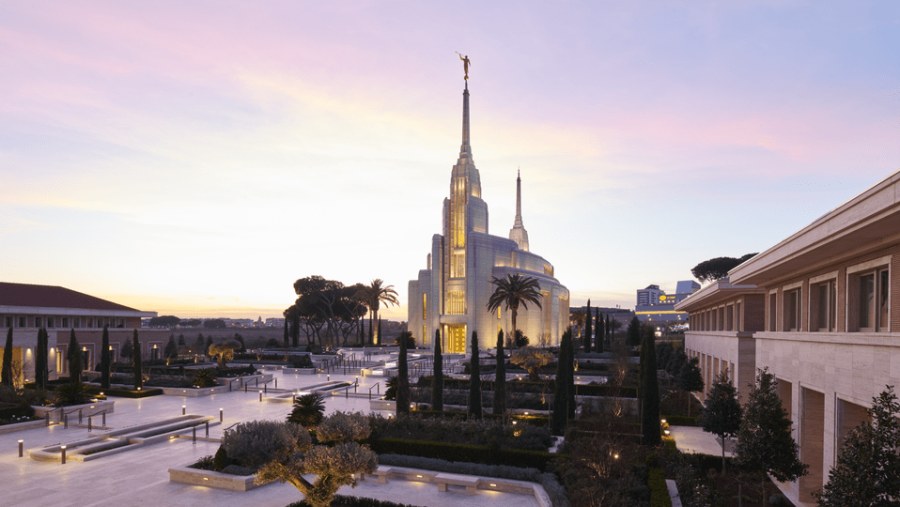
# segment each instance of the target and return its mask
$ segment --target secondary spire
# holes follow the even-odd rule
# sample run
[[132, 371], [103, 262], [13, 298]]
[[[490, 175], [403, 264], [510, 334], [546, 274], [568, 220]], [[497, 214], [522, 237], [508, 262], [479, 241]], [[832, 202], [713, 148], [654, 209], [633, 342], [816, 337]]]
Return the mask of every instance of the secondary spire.
[[521, 207], [521, 180], [520, 171], [517, 171], [516, 190], [516, 213], [513, 227], [510, 231], [509, 235], [509, 239], [515, 241], [519, 249], [525, 251], [529, 251], [529, 245], [528, 234], [523, 225]]

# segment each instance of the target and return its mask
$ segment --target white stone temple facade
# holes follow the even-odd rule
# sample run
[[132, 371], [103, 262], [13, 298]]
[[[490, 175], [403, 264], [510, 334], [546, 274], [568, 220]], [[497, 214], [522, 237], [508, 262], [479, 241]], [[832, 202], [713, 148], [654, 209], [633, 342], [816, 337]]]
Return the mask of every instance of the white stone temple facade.
[[443, 234], [434, 234], [426, 268], [419, 271], [418, 278], [409, 282], [408, 327], [419, 343], [433, 346], [435, 331], [441, 329], [442, 346], [444, 353], [468, 353], [472, 331], [478, 331], [480, 348], [492, 348], [495, 344], [498, 331], [502, 329], [506, 335], [513, 332], [508, 313], [504, 308], [498, 312], [487, 312], [487, 302], [494, 289], [492, 277], [504, 278], [509, 274], [520, 274], [538, 279], [543, 297], [541, 308], [529, 303], [527, 310], [520, 306], [516, 325], [528, 337], [532, 345], [557, 345], [568, 324], [569, 292], [554, 276], [554, 268], [547, 260], [529, 251], [528, 235], [522, 222], [521, 205], [521, 177], [517, 178], [516, 217], [508, 238], [490, 235], [488, 225], [488, 207], [481, 197], [480, 176], [473, 159], [470, 143], [469, 114], [469, 92], [466, 84], [463, 94], [462, 143], [458, 159], [452, 170], [449, 198], [443, 200]]

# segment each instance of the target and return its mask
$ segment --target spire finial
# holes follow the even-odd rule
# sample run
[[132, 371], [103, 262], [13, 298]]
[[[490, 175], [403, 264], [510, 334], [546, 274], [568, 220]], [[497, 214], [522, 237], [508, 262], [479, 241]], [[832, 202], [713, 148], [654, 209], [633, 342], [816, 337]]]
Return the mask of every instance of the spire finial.
[[520, 250], [529, 251], [528, 234], [524, 227], [522, 219], [521, 190], [521, 173], [520, 169], [517, 169], [516, 192], [516, 213], [513, 227], [510, 231], [509, 238], [517, 243]]

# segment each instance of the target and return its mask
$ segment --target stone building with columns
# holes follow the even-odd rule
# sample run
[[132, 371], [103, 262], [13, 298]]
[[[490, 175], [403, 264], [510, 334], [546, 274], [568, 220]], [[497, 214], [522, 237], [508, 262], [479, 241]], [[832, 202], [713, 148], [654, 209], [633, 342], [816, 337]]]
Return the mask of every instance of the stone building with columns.
[[798, 505], [814, 504], [813, 493], [822, 488], [849, 431], [865, 419], [872, 399], [888, 385], [900, 385], [900, 173], [896, 173], [772, 247], [731, 270], [727, 277], [708, 285], [676, 305], [676, 309], [689, 312], [690, 331], [685, 336], [686, 354], [699, 359], [707, 391], [718, 373], [727, 371], [743, 400], [758, 370], [766, 367], [777, 378], [780, 401], [793, 422], [793, 434], [800, 447], [800, 459], [809, 466], [809, 474], [795, 482], [779, 486]]
[[[68, 374], [67, 351], [71, 329], [75, 331], [77, 339], [84, 355], [83, 363], [86, 369], [92, 369], [99, 362], [103, 327], [108, 326], [113, 362], [117, 359], [125, 341], [132, 339], [134, 329], [138, 329], [143, 355], [147, 359], [160, 358], [170, 333], [166, 330], [141, 329], [141, 318], [156, 316], [156, 312], [142, 311], [63, 287], [31, 284], [0, 282], [0, 325], [3, 332], [0, 336], [5, 340], [7, 329], [13, 329], [13, 360], [19, 364], [20, 381], [32, 381], [34, 377], [35, 354], [38, 330], [44, 328], [48, 333], [48, 363], [51, 380]], [[5, 353], [0, 344], [0, 357]]]
[[522, 219], [521, 178], [516, 178], [516, 217], [507, 238], [489, 235], [487, 203], [481, 198], [480, 174], [474, 163], [470, 141], [469, 116], [469, 92], [466, 81], [463, 97], [462, 142], [457, 162], [452, 168], [449, 197], [443, 201], [443, 232], [433, 236], [426, 266], [408, 286], [408, 330], [424, 345], [433, 346], [435, 331], [441, 330], [443, 350], [448, 353], [467, 353], [472, 332], [477, 330], [481, 346], [488, 349], [494, 345], [498, 331], [511, 332], [508, 311], [487, 312], [488, 299], [493, 292], [492, 277], [504, 278], [510, 273], [537, 278], [542, 296], [541, 309], [530, 303], [527, 309], [520, 307], [516, 325], [535, 344], [556, 345], [568, 324], [569, 291], [556, 279], [553, 265], [543, 258], [530, 251], [529, 238]]

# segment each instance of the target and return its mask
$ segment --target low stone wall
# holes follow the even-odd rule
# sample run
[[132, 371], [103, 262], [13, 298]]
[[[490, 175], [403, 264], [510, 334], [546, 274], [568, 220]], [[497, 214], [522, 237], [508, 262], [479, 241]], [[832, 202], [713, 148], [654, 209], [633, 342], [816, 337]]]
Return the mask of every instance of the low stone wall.
[[36, 420], [28, 421], [23, 422], [0, 425], [0, 434], [5, 434], [41, 427], [46, 425], [45, 420], [41, 419]]
[[49, 412], [52, 421], [57, 422], [61, 421], [61, 413], [64, 412], [69, 414], [76, 417], [80, 411], [83, 418], [99, 414], [104, 411], [109, 414], [114, 412], [115, 404], [115, 400], [104, 400], [85, 404], [60, 407], [46, 406], [33, 406], [35, 412], [35, 416], [44, 419]]
[[246, 476], [240, 476], [213, 471], [197, 469], [188, 467], [169, 468], [170, 482], [209, 487], [217, 489], [221, 489], [233, 491], [248, 491], [266, 484], [257, 484], [255, 481], [256, 475]]

